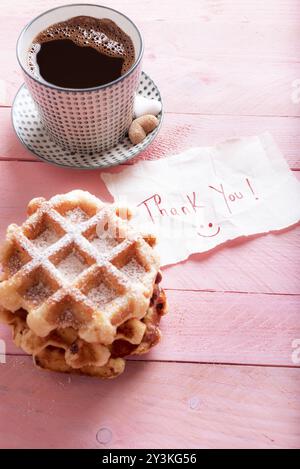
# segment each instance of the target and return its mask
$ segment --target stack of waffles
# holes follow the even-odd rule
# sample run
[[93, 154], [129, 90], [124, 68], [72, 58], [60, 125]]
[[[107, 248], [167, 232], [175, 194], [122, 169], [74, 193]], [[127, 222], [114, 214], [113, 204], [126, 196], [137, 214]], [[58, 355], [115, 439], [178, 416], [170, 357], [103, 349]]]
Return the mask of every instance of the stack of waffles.
[[159, 284], [161, 280], [159, 260], [155, 251], [155, 237], [135, 232], [129, 222], [131, 215], [129, 210], [104, 203], [85, 191], [73, 191], [67, 194], [55, 196], [48, 201], [42, 198], [33, 199], [28, 206], [28, 218], [22, 226], [12, 225], [8, 227], [6, 240], [1, 251], [0, 306], [0, 320], [12, 326], [14, 342], [27, 353], [31, 354], [37, 366], [49, 370], [78, 373], [105, 378], [114, 378], [124, 371], [126, 355], [145, 353], [160, 340], [159, 321], [168, 308], [165, 295]]

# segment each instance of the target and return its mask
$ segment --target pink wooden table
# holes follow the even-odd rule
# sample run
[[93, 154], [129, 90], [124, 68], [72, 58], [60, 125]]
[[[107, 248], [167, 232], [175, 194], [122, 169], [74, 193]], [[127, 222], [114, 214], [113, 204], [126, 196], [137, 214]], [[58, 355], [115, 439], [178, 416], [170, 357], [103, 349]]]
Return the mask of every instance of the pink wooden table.
[[[105, 382], [92, 379], [40, 372], [33, 368], [31, 359], [15, 348], [6, 327], [0, 328], [0, 337], [6, 341], [7, 361], [0, 365], [0, 447], [97, 448], [197, 448], [241, 447], [258, 448], [300, 447], [300, 379], [299, 356], [293, 348], [300, 339], [300, 258], [299, 253], [300, 227], [278, 234], [268, 235], [245, 242], [233, 243], [208, 254], [192, 256], [187, 262], [164, 269], [164, 284], [170, 300], [170, 315], [163, 320], [164, 339], [161, 344], [142, 360], [130, 362], [124, 375], [115, 381]], [[142, 158], [158, 158], [195, 145], [212, 144], [228, 137], [255, 134], [266, 130], [272, 132], [291, 167], [300, 177], [300, 94], [298, 90], [300, 79], [300, 55], [299, 40], [300, 0], [143, 0], [102, 0], [106, 4], [123, 11], [134, 19], [143, 31], [146, 43], [144, 67], [161, 88], [166, 108], [165, 124], [157, 141], [143, 154]], [[64, 2], [53, 0], [2, 0], [0, 32], [0, 234], [2, 239], [7, 223], [23, 221], [26, 203], [34, 196], [47, 196], [77, 188], [86, 189], [108, 200], [108, 195], [101, 181], [99, 172], [84, 172], [59, 169], [40, 162], [19, 143], [12, 129], [10, 118], [12, 100], [22, 80], [15, 57], [15, 43], [21, 27], [35, 15]]]

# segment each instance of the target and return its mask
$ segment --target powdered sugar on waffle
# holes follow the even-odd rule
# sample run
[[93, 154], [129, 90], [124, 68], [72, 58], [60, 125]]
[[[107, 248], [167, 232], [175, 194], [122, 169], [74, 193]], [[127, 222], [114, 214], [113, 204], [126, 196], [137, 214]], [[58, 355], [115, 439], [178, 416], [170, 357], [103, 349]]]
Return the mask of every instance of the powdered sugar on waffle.
[[67, 211], [65, 215], [65, 218], [70, 221], [70, 222], [75, 224], [78, 223], [82, 223], [88, 220], [89, 217], [88, 216], [81, 208], [75, 208], [75, 209]]
[[66, 308], [60, 315], [59, 320], [61, 326], [63, 327], [67, 327], [71, 325], [74, 327], [75, 326], [79, 326], [79, 323], [74, 316], [72, 310]]
[[146, 272], [144, 268], [135, 260], [137, 259], [132, 259], [132, 260], [122, 267], [120, 270], [133, 280], [137, 280], [139, 281], [142, 279]]
[[52, 245], [58, 241], [59, 237], [55, 231], [48, 228], [44, 231], [36, 238], [32, 240], [31, 239], [32, 244], [39, 249], [44, 249]]
[[103, 307], [106, 304], [110, 302], [117, 296], [117, 292], [113, 289], [108, 287], [103, 283], [101, 283], [98, 287], [91, 289], [87, 295], [88, 299], [91, 301], [99, 308]]
[[16, 253], [9, 258], [8, 265], [9, 272], [13, 275], [17, 273], [20, 269], [22, 267], [22, 263], [18, 255]]
[[59, 263], [57, 267], [60, 272], [64, 277], [64, 278], [70, 282], [71, 282], [79, 275], [88, 267], [86, 263], [85, 263], [73, 252]]
[[[148, 308], [159, 266], [159, 261], [153, 249], [145, 239], [128, 225], [128, 221], [119, 217], [114, 206], [106, 205], [86, 192], [74, 191], [66, 195], [54, 197], [48, 203], [43, 199], [34, 199], [29, 206], [29, 217], [22, 227], [13, 225], [8, 236], [7, 253], [11, 253], [14, 243], [22, 254], [21, 262], [23, 266], [17, 274], [16, 280], [9, 279], [10, 284], [14, 284], [14, 289], [4, 281], [0, 285], [0, 305], [11, 310], [19, 308], [21, 304], [28, 312], [28, 322], [32, 331], [43, 337], [61, 325], [57, 316], [66, 299], [74, 308], [74, 319], [80, 321], [76, 327], [80, 337], [89, 342], [112, 343], [116, 334], [114, 322], [125, 321], [134, 314], [138, 319], [143, 317]], [[20, 301], [20, 285], [28, 285], [28, 280], [34, 279], [34, 271], [38, 268], [42, 268], [45, 274], [45, 281], [54, 290], [49, 296], [41, 284], [29, 291], [27, 302], [25, 296]], [[33, 249], [34, 242], [25, 235], [33, 232], [42, 224], [46, 228], [37, 242], [40, 246], [47, 244], [47, 248]], [[87, 296], [83, 293], [90, 281], [96, 281], [94, 276], [103, 271], [104, 283], [89, 292]], [[105, 231], [108, 222], [108, 232], [91, 241], [90, 237], [98, 227], [98, 222]], [[102, 328], [98, 315], [92, 315], [96, 308], [100, 312], [105, 305], [104, 321], [106, 326]], [[61, 252], [70, 253], [58, 263], [57, 259], [61, 259]], [[32, 297], [35, 302], [43, 301], [37, 308], [32, 303]], [[85, 221], [85, 213], [95, 213]], [[70, 319], [68, 314], [63, 319], [67, 324]], [[48, 299], [47, 303], [42, 300], [43, 296]], [[89, 207], [86, 211], [80, 207]], [[55, 240], [52, 246], [48, 244]], [[120, 268], [127, 260], [127, 264]]]
[[36, 284], [29, 288], [25, 293], [25, 298], [29, 301], [35, 306], [37, 306], [43, 302], [53, 293], [50, 287], [49, 287], [40, 281]]
[[102, 238], [96, 237], [91, 243], [100, 253], [107, 254], [115, 247], [119, 244], [118, 243], [113, 237], [104, 237]]

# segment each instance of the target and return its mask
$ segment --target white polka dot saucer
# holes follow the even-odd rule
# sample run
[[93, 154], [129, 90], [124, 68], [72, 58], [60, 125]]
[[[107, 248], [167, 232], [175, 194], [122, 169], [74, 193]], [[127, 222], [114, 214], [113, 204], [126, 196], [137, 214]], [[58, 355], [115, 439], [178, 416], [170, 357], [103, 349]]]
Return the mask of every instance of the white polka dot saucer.
[[[163, 109], [157, 117], [159, 120], [159, 126], [152, 132], [138, 145], [133, 145], [127, 137], [125, 138], [112, 148], [102, 153], [86, 154], [77, 153], [64, 149], [51, 139], [41, 123], [37, 109], [33, 100], [25, 84], [23, 84], [19, 90], [15, 98], [12, 109], [12, 120], [15, 131], [22, 144], [37, 157], [46, 162], [63, 167], [83, 169], [97, 169], [105, 168], [121, 164], [131, 159], [136, 156], [148, 147], [151, 142], [155, 139], [161, 127], [163, 115]], [[158, 88], [149, 76], [142, 72], [138, 94], [144, 97], [161, 101], [161, 96]]]

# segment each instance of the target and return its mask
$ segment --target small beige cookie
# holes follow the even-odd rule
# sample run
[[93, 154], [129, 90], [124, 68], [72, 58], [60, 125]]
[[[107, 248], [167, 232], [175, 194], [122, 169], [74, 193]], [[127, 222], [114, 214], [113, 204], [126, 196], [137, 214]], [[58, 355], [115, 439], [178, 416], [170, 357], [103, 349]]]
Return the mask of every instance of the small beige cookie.
[[134, 120], [133, 121], [129, 129], [129, 138], [132, 144], [136, 145], [142, 142], [147, 135], [155, 129], [158, 125], [159, 121], [155, 116], [148, 114], [150, 115], [144, 115]]

